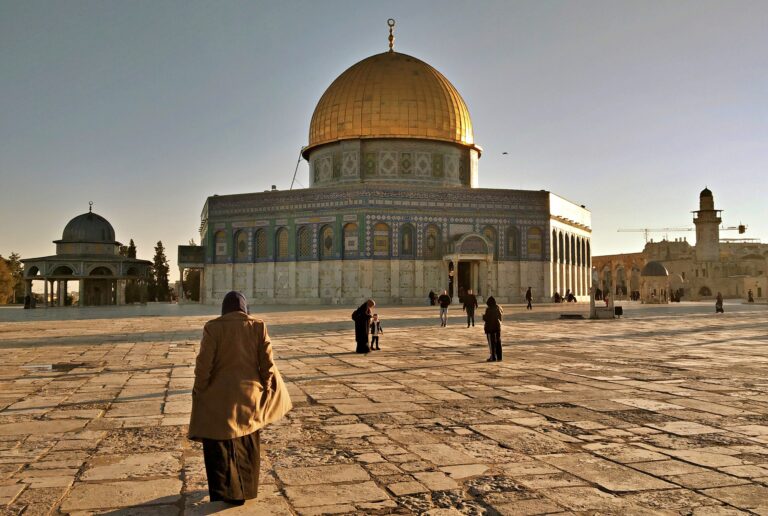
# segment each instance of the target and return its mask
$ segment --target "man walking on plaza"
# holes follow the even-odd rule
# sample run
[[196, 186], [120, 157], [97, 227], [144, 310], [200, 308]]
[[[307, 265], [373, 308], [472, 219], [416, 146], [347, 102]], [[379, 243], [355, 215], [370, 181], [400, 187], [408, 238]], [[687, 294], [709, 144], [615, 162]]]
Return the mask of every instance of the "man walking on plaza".
[[532, 310], [532, 293], [531, 288], [529, 285], [525, 294], [525, 298], [527, 302], [527, 307], [525, 307], [529, 310]]
[[473, 328], [475, 323], [474, 318], [475, 309], [479, 306], [478, 305], [477, 299], [473, 292], [470, 288], [464, 298], [463, 309], [467, 314], [467, 327], [470, 327], [470, 321]]
[[447, 295], [447, 290], [443, 290], [442, 294], [439, 296], [437, 301], [440, 306], [440, 313], [441, 327], [447, 327], [447, 319], [448, 307], [451, 302], [451, 298]]

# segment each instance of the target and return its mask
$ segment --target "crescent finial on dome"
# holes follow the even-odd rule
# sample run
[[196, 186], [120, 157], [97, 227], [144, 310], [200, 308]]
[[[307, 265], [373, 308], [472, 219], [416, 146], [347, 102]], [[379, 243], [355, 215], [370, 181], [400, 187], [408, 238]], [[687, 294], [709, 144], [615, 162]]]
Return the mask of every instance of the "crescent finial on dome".
[[389, 27], [389, 38], [388, 36], [389, 44], [389, 52], [393, 52], [394, 50], [394, 42], [395, 38], [393, 33], [395, 25], [395, 20], [391, 18], [387, 20], [387, 24]]

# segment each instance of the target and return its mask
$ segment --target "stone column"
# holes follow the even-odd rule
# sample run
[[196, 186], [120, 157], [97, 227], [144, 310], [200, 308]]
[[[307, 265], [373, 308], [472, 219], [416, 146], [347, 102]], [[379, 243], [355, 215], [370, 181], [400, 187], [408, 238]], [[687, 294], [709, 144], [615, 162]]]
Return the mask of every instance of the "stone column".
[[400, 297], [400, 291], [399, 287], [400, 281], [400, 260], [391, 257], [390, 262], [390, 295], [393, 301]]
[[78, 306], [80, 307], [85, 306], [85, 280], [81, 278], [80, 280], [79, 278], [79, 285]]
[[61, 304], [61, 306], [66, 306], [67, 299], [68, 295], [68, 283], [67, 279], [62, 281], [63, 289], [63, 294]]
[[47, 307], [49, 302], [48, 281], [47, 279], [44, 279], [44, 306]]
[[180, 273], [179, 288], [178, 297], [179, 303], [183, 302], [185, 298], [184, 297], [184, 267], [180, 266], [179, 267], [179, 275]]

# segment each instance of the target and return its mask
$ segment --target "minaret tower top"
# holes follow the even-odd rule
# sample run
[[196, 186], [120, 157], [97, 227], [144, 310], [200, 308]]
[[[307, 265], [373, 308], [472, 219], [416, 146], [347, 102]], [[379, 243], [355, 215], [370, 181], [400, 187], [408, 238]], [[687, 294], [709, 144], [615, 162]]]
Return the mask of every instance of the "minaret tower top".
[[700, 194], [700, 205], [698, 211], [693, 212], [695, 215], [693, 221], [696, 228], [696, 244], [695, 249], [697, 262], [716, 262], [720, 260], [719, 239], [719, 231], [721, 220], [720, 214], [723, 210], [716, 210], [714, 206], [714, 200], [712, 192], [706, 187]]

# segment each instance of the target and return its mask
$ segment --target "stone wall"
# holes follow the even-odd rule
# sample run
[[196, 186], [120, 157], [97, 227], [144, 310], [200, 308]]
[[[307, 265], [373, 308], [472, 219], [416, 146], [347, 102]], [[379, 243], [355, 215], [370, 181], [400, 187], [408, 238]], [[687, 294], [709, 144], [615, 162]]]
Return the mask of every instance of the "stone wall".
[[[448, 287], [448, 273], [446, 261], [438, 260], [328, 260], [315, 261], [214, 264], [206, 265], [204, 299], [211, 304], [218, 304], [229, 290], [240, 290], [253, 304], [357, 304], [370, 297], [381, 303], [408, 304], [425, 304], [429, 290], [437, 292]], [[492, 294], [501, 303], [523, 303], [526, 287], [532, 287], [535, 301], [549, 301], [545, 281], [550, 266], [548, 262], [519, 261], [515, 262], [479, 262], [478, 273], [479, 292], [482, 299]], [[454, 302], [458, 302], [458, 296], [454, 295]]]

